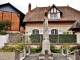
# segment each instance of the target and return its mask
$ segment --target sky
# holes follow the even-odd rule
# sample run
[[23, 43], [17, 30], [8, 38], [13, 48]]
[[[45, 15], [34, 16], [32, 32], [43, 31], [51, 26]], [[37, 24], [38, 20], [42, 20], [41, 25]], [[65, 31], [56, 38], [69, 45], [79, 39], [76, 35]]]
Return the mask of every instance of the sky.
[[21, 11], [25, 14], [28, 12], [28, 4], [31, 3], [31, 9], [34, 9], [37, 5], [37, 7], [41, 7], [52, 6], [54, 4], [57, 6], [67, 6], [67, 5], [80, 11], [80, 0], [0, 0], [0, 4], [8, 3], [9, 2], [10, 3], [15, 7]]

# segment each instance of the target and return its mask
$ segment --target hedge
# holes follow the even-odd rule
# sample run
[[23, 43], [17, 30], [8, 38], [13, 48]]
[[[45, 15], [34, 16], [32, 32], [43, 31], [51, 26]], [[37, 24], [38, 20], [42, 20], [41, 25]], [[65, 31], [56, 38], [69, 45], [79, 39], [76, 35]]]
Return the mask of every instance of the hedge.
[[[53, 43], [76, 43], [76, 35], [74, 34], [50, 34], [49, 37], [50, 42]], [[43, 35], [41, 34], [31, 34], [29, 37], [32, 43], [42, 43], [43, 37]]]

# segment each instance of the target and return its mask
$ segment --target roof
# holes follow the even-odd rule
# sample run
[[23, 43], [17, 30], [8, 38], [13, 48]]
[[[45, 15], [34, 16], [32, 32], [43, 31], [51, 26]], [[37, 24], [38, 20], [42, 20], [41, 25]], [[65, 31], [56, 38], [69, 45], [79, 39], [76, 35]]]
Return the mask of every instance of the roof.
[[13, 8], [13, 9], [22, 14], [25, 15], [24, 13], [19, 10], [11, 4], [10, 3], [6, 3], [4, 4], [0, 4], [0, 7], [9, 6]]
[[80, 20], [77, 20], [70, 28], [69, 30], [71, 30], [80, 29]]
[[54, 7], [62, 13], [62, 11], [53, 4], [48, 10], [48, 11]]
[[[47, 7], [37, 7], [30, 11], [31, 12], [26, 13], [26, 15], [23, 21], [23, 22], [27, 22], [38, 21], [43, 21], [44, 15], [45, 17], [45, 12], [46, 12], [52, 7], [49, 6]], [[66, 21], [71, 20], [80, 20], [80, 11], [77, 10], [69, 6], [57, 6], [58, 9], [63, 13], [61, 19], [60, 17], [61, 22], [63, 20], [68, 20]], [[50, 20], [49, 19], [49, 21], [50, 21]]]

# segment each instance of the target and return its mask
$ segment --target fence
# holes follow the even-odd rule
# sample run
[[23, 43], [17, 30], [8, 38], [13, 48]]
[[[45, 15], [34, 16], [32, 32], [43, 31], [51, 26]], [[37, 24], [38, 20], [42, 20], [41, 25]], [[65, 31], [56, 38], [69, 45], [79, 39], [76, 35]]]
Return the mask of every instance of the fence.
[[[66, 56], [69, 60], [80, 60], [80, 50], [76, 50], [72, 52], [69, 52], [69, 50], [67, 46], [66, 49], [66, 54], [64, 54], [64, 49], [65, 48], [61, 47], [61, 54]], [[75, 57], [71, 58], [68, 56], [70, 55], [73, 54], [74, 56]]]
[[[72, 34], [53, 34], [55, 35], [51, 34], [53, 35], [49, 35], [49, 39], [51, 43], [76, 43], [76, 35]], [[30, 39], [32, 43], [42, 43], [43, 39], [43, 35], [41, 34], [33, 34], [29, 36]]]
[[9, 41], [7, 42], [12, 43], [25, 43], [25, 38], [24, 34], [18, 33], [12, 33], [10, 34], [9, 35]]
[[[29, 43], [30, 40], [30, 43], [42, 43], [43, 39], [43, 35], [41, 34], [33, 34], [26, 38], [30, 38], [28, 41], [28, 42], [25, 40], [25, 35], [19, 33], [15, 33], [13, 34], [9, 34], [9, 43], [24, 43]], [[53, 35], [54, 34], [50, 35], [49, 36], [50, 43], [76, 43], [76, 35], [72, 34], [57, 34]]]

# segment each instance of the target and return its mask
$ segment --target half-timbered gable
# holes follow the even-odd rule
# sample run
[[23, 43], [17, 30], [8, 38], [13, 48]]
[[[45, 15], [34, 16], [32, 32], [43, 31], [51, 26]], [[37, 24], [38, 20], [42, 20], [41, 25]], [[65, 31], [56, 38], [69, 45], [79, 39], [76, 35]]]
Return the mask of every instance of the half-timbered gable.
[[47, 12], [48, 16], [49, 19], [52, 20], [56, 20], [60, 19], [62, 15], [62, 11], [61, 11], [53, 4], [49, 9]]

